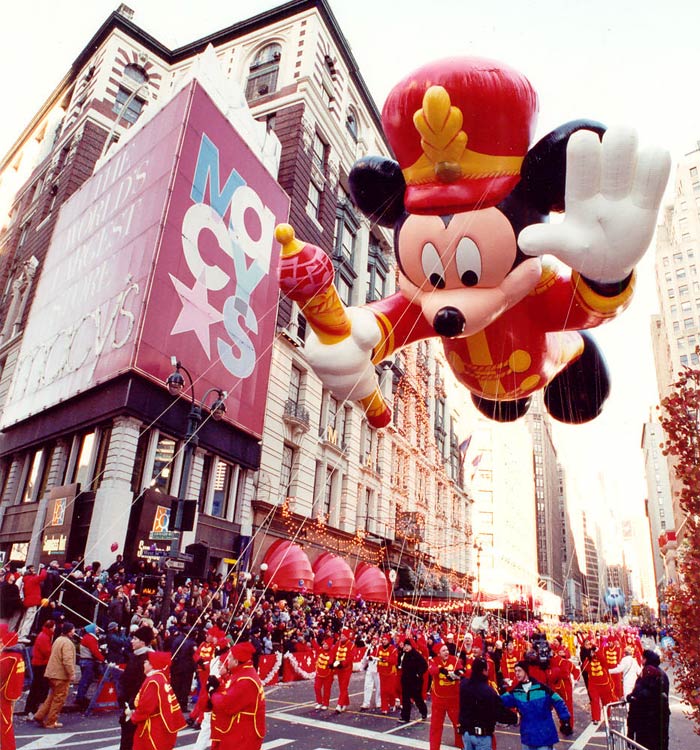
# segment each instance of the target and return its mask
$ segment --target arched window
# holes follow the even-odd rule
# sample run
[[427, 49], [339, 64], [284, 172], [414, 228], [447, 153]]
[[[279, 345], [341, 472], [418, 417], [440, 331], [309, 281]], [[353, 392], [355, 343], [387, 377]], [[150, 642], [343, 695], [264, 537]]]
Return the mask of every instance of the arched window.
[[357, 115], [354, 109], [350, 107], [347, 114], [346, 121], [346, 127], [351, 136], [356, 143], [358, 140], [358, 128], [359, 128]]
[[133, 80], [136, 85], [144, 83], [148, 81], [148, 76], [143, 68], [135, 64], [128, 64], [124, 70], [124, 75], [128, 78]]
[[146, 89], [149, 78], [144, 69], [140, 66], [132, 63], [125, 67], [121, 83], [118, 89], [113, 108], [113, 112], [117, 115], [119, 119], [123, 119], [130, 123], [135, 123], [141, 112], [146, 99], [138, 94]]
[[276, 91], [281, 53], [281, 44], [271, 43], [259, 50], [250, 66], [250, 72], [246, 88], [246, 100], [251, 101]]

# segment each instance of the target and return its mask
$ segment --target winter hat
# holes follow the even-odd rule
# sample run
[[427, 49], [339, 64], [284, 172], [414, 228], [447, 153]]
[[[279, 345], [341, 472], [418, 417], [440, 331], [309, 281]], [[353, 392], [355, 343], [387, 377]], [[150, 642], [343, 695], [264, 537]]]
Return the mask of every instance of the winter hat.
[[154, 633], [152, 628], [148, 626], [141, 626], [136, 629], [132, 634], [132, 636], [144, 642], [149, 647], [154, 639]]
[[107, 627], [108, 632], [115, 631], [119, 629], [119, 626], [117, 622], [112, 621], [111, 623], [110, 621]]
[[94, 635], [96, 634], [96, 625], [93, 623], [89, 623], [91, 624], [86, 625], [84, 629], [86, 633], [88, 633]]
[[230, 653], [234, 659], [240, 663], [244, 663], [251, 660], [256, 651], [255, 647], [249, 642], [242, 642], [231, 646]]
[[527, 661], [521, 660], [516, 663], [515, 667], [519, 667], [522, 669], [529, 675], [530, 665]]
[[147, 658], [153, 669], [164, 672], [168, 674], [171, 665], [172, 655], [168, 652], [154, 651], [149, 653]]

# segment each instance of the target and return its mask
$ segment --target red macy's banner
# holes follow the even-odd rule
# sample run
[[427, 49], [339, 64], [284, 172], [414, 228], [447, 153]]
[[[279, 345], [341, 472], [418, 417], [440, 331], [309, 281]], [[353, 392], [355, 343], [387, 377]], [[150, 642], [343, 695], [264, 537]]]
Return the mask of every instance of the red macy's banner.
[[170, 355], [177, 355], [197, 380], [196, 393], [201, 396], [211, 386], [229, 391], [226, 417], [251, 434], [261, 437], [278, 297], [276, 272], [278, 247], [274, 240], [274, 226], [288, 217], [288, 197], [196, 81], [187, 86], [106, 163], [64, 204], [47, 254], [0, 427], [5, 428], [131, 369], [162, 383], [171, 371]]

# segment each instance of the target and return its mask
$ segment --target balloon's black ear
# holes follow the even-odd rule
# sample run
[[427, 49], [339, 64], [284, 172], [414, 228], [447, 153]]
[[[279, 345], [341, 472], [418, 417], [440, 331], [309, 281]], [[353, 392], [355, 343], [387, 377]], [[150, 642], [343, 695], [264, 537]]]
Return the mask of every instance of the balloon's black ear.
[[376, 156], [367, 156], [357, 161], [352, 168], [349, 175], [350, 192], [355, 203], [365, 215], [381, 226], [392, 227], [404, 212], [404, 203], [405, 181], [398, 163], [388, 158]]
[[527, 205], [544, 215], [552, 211], [559, 212], [564, 210], [566, 167], [566, 151], [569, 139], [573, 133], [582, 130], [587, 130], [597, 133], [601, 138], [606, 129], [601, 123], [590, 120], [581, 119], [565, 123], [546, 135], [531, 148], [525, 157], [521, 169], [521, 181], [515, 189]]

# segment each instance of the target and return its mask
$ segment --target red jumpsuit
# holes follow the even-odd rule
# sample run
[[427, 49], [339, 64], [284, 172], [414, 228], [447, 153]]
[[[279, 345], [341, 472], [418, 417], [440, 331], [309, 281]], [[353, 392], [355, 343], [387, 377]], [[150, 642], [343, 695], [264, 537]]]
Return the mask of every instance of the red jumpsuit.
[[380, 683], [381, 703], [381, 712], [386, 713], [395, 706], [395, 702], [399, 695], [398, 690], [398, 672], [397, 668], [398, 656], [397, 648], [390, 644], [386, 647], [380, 646], [378, 650], [378, 661], [377, 665]]
[[574, 724], [573, 689], [572, 677], [575, 682], [580, 676], [580, 671], [576, 665], [567, 657], [563, 656], [556, 656], [552, 658], [552, 663], [558, 667], [562, 674], [562, 686], [563, 692], [559, 694], [565, 702], [571, 716], [570, 723], [573, 728]]
[[210, 663], [215, 654], [216, 643], [211, 643], [205, 640], [198, 647], [194, 655], [194, 660], [197, 667], [197, 674], [199, 685], [199, 689], [197, 703], [190, 713], [190, 718], [201, 720], [204, 714], [208, 709], [208, 697], [206, 687], [209, 675]]
[[265, 696], [262, 684], [252, 664], [246, 663], [233, 668], [230, 674], [223, 679], [219, 687], [212, 695], [212, 750], [260, 750], [266, 730], [265, 721]]
[[315, 669], [316, 675], [314, 684], [316, 703], [326, 707], [329, 707], [333, 675], [331, 667], [331, 658], [332, 654], [331, 649], [327, 649], [321, 648], [318, 652], [315, 665]]
[[338, 643], [333, 651], [332, 663], [339, 662], [339, 666], [334, 668], [335, 673], [337, 674], [339, 691], [337, 702], [338, 707], [345, 708], [350, 705], [349, 692], [348, 693], [349, 684], [352, 673], [352, 651], [353, 645], [350, 640], [346, 640], [345, 643]]
[[459, 732], [459, 679], [451, 680], [445, 672], [463, 672], [462, 662], [453, 655], [449, 655], [445, 662], [438, 656], [432, 659], [429, 666], [429, 672], [432, 678], [432, 686], [431, 690], [432, 704], [429, 738], [430, 742], [430, 750], [440, 750], [445, 714], [449, 717], [454, 729], [454, 747], [463, 748], [463, 742]]
[[[608, 638], [603, 648], [603, 652], [606, 668], [610, 670], [617, 667], [623, 655], [622, 647], [615, 638]], [[622, 682], [622, 673], [616, 673], [610, 675], [614, 685], [615, 694], [618, 699], [622, 699], [623, 695]]]
[[16, 746], [13, 723], [13, 710], [14, 702], [20, 698], [23, 690], [25, 674], [25, 667], [23, 655], [15, 651], [3, 650], [0, 654], [0, 746], [2, 750], [15, 750]]
[[591, 658], [584, 661], [582, 668], [588, 675], [588, 690], [591, 702], [591, 713], [593, 721], [598, 722], [601, 720], [601, 707], [613, 702], [616, 700], [614, 684], [611, 675], [609, 674], [605, 665], [596, 653]]
[[131, 721], [137, 725], [134, 737], [133, 750], [173, 750], [177, 739], [177, 732], [185, 727], [186, 723], [177, 699], [168, 680], [162, 671], [152, 671], [145, 679], [135, 699], [135, 709], [131, 716]]
[[514, 670], [515, 666], [521, 657], [520, 653], [516, 650], [510, 651], [506, 650], [502, 655], [501, 664], [501, 670], [503, 678], [511, 681], [510, 685], [515, 685], [516, 681]]

